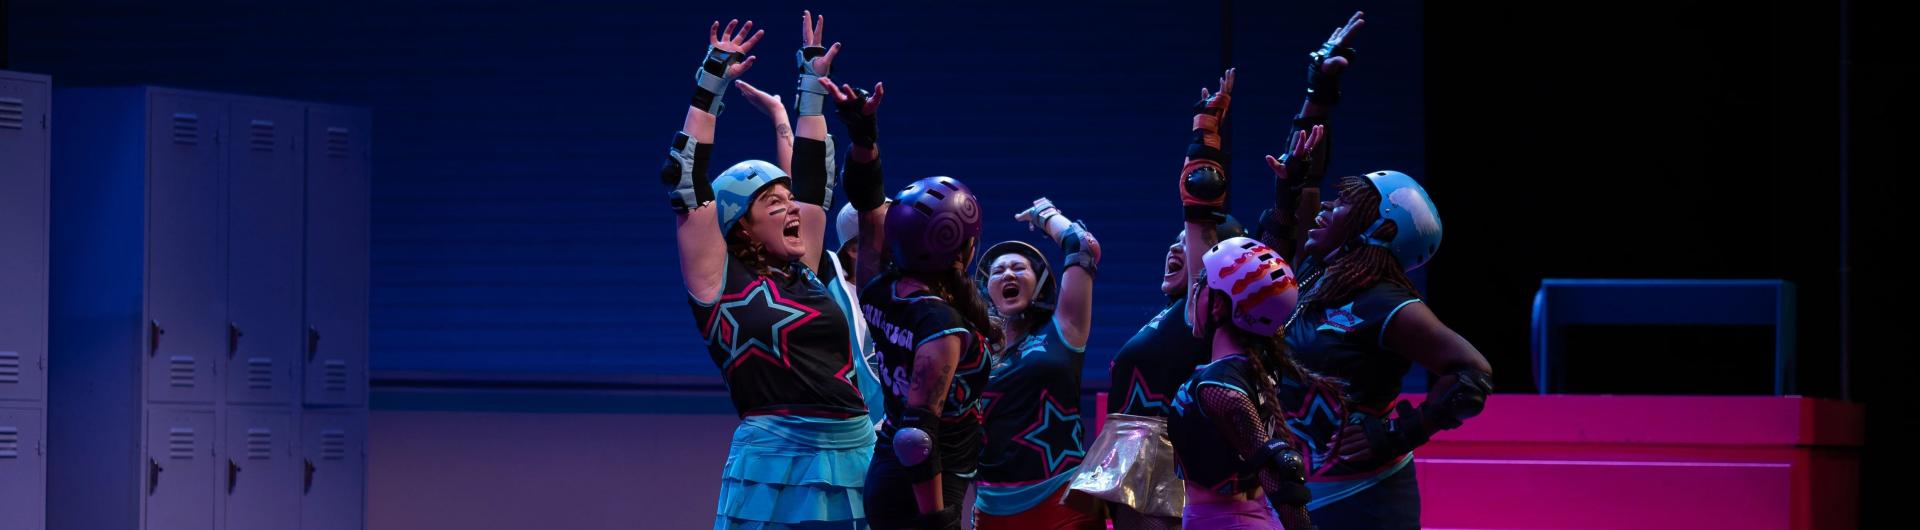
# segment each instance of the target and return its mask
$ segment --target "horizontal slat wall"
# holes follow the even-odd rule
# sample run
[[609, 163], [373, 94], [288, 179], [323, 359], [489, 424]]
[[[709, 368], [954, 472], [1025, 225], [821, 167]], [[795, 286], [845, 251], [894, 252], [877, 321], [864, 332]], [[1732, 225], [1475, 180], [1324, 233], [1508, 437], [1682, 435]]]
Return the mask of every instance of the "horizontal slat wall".
[[[655, 175], [666, 143], [679, 124], [710, 19], [753, 18], [769, 33], [746, 80], [791, 98], [800, 4], [753, 1], [730, 6], [577, 0], [545, 3], [406, 0], [283, 4], [188, 2], [142, 5], [86, 0], [30, 0], [12, 4], [11, 60], [17, 68], [54, 74], [65, 84], [153, 83], [372, 107], [380, 130], [374, 163], [373, 366], [377, 371], [462, 373], [484, 377], [715, 377], [687, 315], [672, 244], [672, 220]], [[990, 215], [986, 238], [1041, 240], [1010, 219], [1031, 199], [1045, 195], [1092, 226], [1105, 245], [1087, 373], [1090, 388], [1105, 380], [1108, 357], [1158, 308], [1160, 264], [1179, 223], [1172, 182], [1187, 136], [1189, 104], [1218, 75], [1223, 45], [1220, 4], [1123, 2], [1081, 6], [1008, 1], [964, 7], [817, 2], [810, 7], [828, 16], [827, 36], [846, 44], [836, 69], [844, 80], [889, 85], [880, 125], [891, 189], [935, 173], [960, 177], [981, 194]], [[1251, 220], [1269, 179], [1259, 156], [1272, 150], [1302, 92], [1304, 55], [1350, 12], [1351, 6], [1266, 6], [1237, 2], [1233, 44], [1244, 77], [1234, 105], [1241, 216]], [[1419, 4], [1397, 1], [1374, 7], [1363, 45], [1370, 61], [1349, 82], [1341, 150], [1341, 169], [1422, 167]], [[768, 122], [737, 96], [730, 96], [716, 151], [717, 164], [770, 155]]]

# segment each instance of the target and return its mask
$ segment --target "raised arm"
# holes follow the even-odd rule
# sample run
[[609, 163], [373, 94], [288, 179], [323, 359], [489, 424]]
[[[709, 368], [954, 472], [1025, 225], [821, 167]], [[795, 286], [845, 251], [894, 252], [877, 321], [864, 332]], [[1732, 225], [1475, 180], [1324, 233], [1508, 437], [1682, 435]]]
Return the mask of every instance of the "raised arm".
[[797, 120], [793, 150], [794, 156], [792, 171], [795, 201], [805, 205], [800, 208], [802, 220], [802, 236], [808, 246], [803, 258], [808, 266], [818, 268], [824, 249], [826, 226], [832, 201], [832, 191], [835, 186], [834, 149], [822, 111], [824, 107], [824, 91], [817, 81], [827, 76], [841, 46], [836, 42], [830, 47], [823, 46], [825, 16], [814, 17], [809, 11], [802, 11], [802, 44], [796, 55], [798, 78], [795, 106]]
[[[1205, 88], [1201, 88], [1201, 100], [1196, 105], [1192, 122], [1193, 139], [1187, 150], [1179, 182], [1184, 215], [1186, 223], [1183, 247], [1187, 258], [1188, 284], [1198, 286], [1189, 289], [1188, 322], [1204, 322], [1200, 311], [1204, 311], [1203, 304], [1193, 302], [1190, 298], [1205, 291], [1204, 283], [1195, 284], [1204, 272], [1204, 267], [1196, 266], [1200, 258], [1217, 240], [1216, 226], [1226, 218], [1229, 181], [1224, 165], [1228, 156], [1220, 149], [1219, 127], [1227, 112], [1234, 80], [1234, 69], [1228, 69], [1220, 80], [1218, 93], [1209, 93]], [[1196, 324], [1194, 331], [1197, 337], [1206, 330]]]
[[1315, 125], [1309, 130], [1295, 131], [1291, 138], [1289, 150], [1280, 157], [1266, 156], [1265, 160], [1275, 176], [1274, 180], [1278, 191], [1273, 209], [1263, 215], [1261, 241], [1271, 248], [1283, 250], [1283, 259], [1299, 264], [1298, 258], [1304, 257], [1305, 231], [1313, 227], [1311, 221], [1303, 221], [1298, 212], [1316, 212], [1304, 198], [1310, 196], [1313, 200], [1319, 197], [1317, 186], [1302, 186], [1289, 174], [1296, 169], [1304, 171], [1311, 163], [1311, 157], [1324, 132], [1324, 125]]
[[1094, 281], [1101, 252], [1099, 243], [1083, 222], [1069, 220], [1049, 199], [1042, 198], [1035, 201], [1033, 207], [1016, 215], [1016, 220], [1030, 222], [1033, 228], [1040, 230], [1059, 245], [1066, 256], [1060, 279], [1060, 294], [1053, 317], [1054, 323], [1061, 331], [1063, 340], [1070, 346], [1084, 348], [1090, 332]]
[[707, 207], [713, 202], [713, 193], [707, 167], [710, 157], [717, 113], [723, 108], [722, 97], [729, 83], [751, 67], [755, 58], [746, 54], [762, 36], [764, 32], [754, 32], [748, 37], [753, 24], [750, 20], [735, 33], [739, 21], [733, 20], [722, 33], [717, 20], [710, 28], [709, 49], [703, 65], [697, 70], [697, 85], [681, 131], [674, 139], [661, 173], [662, 182], [673, 187], [669, 194], [670, 203], [676, 212], [676, 236], [683, 278], [690, 295], [698, 300], [709, 301], [717, 297], [724, 284], [726, 244], [718, 225], [715, 209]]
[[1352, 33], [1364, 25], [1364, 13], [1356, 11], [1344, 25], [1336, 29], [1320, 48], [1310, 54], [1308, 95], [1299, 116], [1306, 118], [1325, 118], [1339, 102], [1341, 76], [1355, 54], [1355, 50], [1350, 46]]
[[773, 127], [775, 142], [775, 163], [784, 172], [792, 175], [792, 165], [794, 137], [788, 113], [783, 104], [781, 97], [762, 91], [742, 80], [736, 80], [733, 85], [740, 89], [743, 97], [757, 109], [769, 118]]
[[871, 92], [845, 84], [835, 85], [831, 79], [822, 78], [817, 81], [831, 93], [838, 115], [847, 128], [849, 137], [854, 146], [847, 159], [844, 175], [849, 200], [859, 213], [860, 249], [856, 270], [859, 284], [864, 287], [882, 272], [886, 240], [884, 222], [888, 208], [882, 181], [882, 168], [878, 150], [876, 112], [885, 94], [884, 83], [876, 83]]
[[1300, 112], [1294, 117], [1289, 137], [1297, 144], [1303, 132], [1311, 137], [1308, 150], [1297, 154], [1290, 149], [1286, 156], [1269, 160], [1269, 165], [1285, 165], [1285, 170], [1276, 169], [1274, 208], [1262, 214], [1259, 231], [1265, 244], [1290, 254], [1285, 258], [1295, 263], [1304, 256], [1297, 247], [1305, 241], [1304, 232], [1310, 228], [1320, 200], [1320, 191], [1330, 159], [1332, 145], [1329, 128], [1331, 111], [1339, 103], [1341, 78], [1355, 54], [1351, 45], [1353, 32], [1364, 25], [1363, 12], [1355, 12], [1344, 26], [1336, 28], [1327, 40], [1309, 56], [1307, 93]]

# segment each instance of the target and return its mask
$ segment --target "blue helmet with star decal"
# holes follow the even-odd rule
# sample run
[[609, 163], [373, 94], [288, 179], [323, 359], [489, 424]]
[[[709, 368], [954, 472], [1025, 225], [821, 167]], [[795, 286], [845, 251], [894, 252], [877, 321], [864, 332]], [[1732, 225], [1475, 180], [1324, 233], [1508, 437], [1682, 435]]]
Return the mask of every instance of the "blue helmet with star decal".
[[768, 186], [777, 183], [790, 183], [790, 177], [776, 165], [762, 160], [748, 160], [733, 165], [712, 180], [715, 204], [719, 208], [717, 217], [723, 235], [731, 233], [741, 218], [745, 217], [755, 195]]
[[[1412, 271], [1426, 264], [1436, 252], [1442, 236], [1442, 226], [1435, 205], [1423, 187], [1410, 176], [1396, 171], [1376, 171], [1365, 176], [1379, 194], [1378, 219], [1359, 235], [1367, 244], [1388, 249], [1400, 263], [1404, 271]], [[1380, 239], [1375, 235], [1389, 219], [1395, 223], [1397, 231], [1392, 239]]]

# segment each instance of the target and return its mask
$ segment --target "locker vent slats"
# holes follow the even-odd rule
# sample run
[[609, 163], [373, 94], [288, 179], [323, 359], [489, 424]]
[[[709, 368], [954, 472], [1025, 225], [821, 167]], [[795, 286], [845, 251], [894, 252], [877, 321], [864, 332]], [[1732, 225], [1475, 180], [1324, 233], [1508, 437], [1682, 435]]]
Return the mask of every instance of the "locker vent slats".
[[172, 117], [172, 123], [171, 136], [174, 143], [182, 145], [199, 145], [199, 118], [196, 114], [188, 113], [174, 113]]
[[247, 388], [259, 390], [270, 390], [273, 386], [273, 359], [266, 357], [249, 357], [247, 361], [247, 372], [246, 376]]
[[0, 459], [17, 459], [19, 456], [19, 429], [15, 426], [0, 425]]
[[25, 108], [23, 99], [0, 97], [0, 129], [10, 129], [19, 130], [24, 129], [25, 121]]
[[332, 158], [348, 158], [350, 150], [350, 140], [351, 134], [349, 129], [342, 127], [327, 127], [326, 132], [326, 154]]
[[346, 434], [344, 430], [331, 429], [321, 431], [321, 456], [323, 460], [343, 460], [346, 456]]
[[20, 356], [18, 352], [10, 351], [0, 351], [0, 384], [17, 384], [21, 382], [20, 371]]
[[168, 440], [168, 455], [170, 459], [179, 460], [191, 460], [195, 456], [196, 434], [194, 429], [190, 427], [174, 427], [169, 429]]
[[169, 383], [171, 387], [190, 388], [195, 386], [195, 376], [196, 362], [194, 357], [188, 356], [170, 356], [169, 361]]
[[246, 458], [250, 460], [268, 460], [272, 458], [273, 432], [268, 428], [248, 428], [246, 435]]
[[272, 151], [276, 144], [275, 122], [268, 120], [251, 120], [249, 130], [249, 148], [254, 151]]
[[323, 389], [330, 391], [345, 391], [348, 386], [348, 371], [346, 362], [342, 360], [332, 359], [325, 361], [323, 369]]

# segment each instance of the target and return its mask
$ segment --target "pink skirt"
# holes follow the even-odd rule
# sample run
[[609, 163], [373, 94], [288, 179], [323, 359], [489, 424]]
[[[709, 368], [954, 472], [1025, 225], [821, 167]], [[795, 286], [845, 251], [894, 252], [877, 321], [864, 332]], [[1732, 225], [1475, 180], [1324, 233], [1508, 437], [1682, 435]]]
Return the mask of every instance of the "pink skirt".
[[1246, 500], [1227, 503], [1202, 503], [1188, 502], [1183, 509], [1182, 528], [1189, 530], [1283, 530], [1282, 525], [1272, 517], [1268, 504], [1260, 500]]

